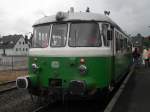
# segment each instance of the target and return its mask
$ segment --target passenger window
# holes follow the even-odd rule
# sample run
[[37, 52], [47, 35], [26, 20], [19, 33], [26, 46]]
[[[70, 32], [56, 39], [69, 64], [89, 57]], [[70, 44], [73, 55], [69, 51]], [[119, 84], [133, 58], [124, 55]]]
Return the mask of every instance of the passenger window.
[[127, 38], [124, 37], [124, 48], [127, 48]]
[[104, 46], [109, 46], [109, 44], [107, 38], [108, 25], [109, 24], [102, 24], [102, 32], [104, 44]]
[[119, 51], [120, 49], [120, 44], [119, 33], [118, 32], [115, 33], [116, 35], [115, 34], [116, 38], [116, 51]]

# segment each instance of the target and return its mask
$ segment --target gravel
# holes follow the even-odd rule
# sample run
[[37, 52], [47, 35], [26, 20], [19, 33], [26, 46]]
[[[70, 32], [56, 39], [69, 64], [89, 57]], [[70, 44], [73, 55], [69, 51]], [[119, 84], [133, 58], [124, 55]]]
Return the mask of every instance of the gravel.
[[[0, 112], [31, 112], [37, 108], [38, 106], [32, 103], [30, 96], [27, 90], [19, 89], [15, 90], [14, 90], [10, 92], [4, 93], [6, 94], [1, 94], [0, 97]], [[49, 108], [44, 111], [45, 112], [51, 111], [52, 112], [85, 112], [83, 111], [90, 112], [100, 112], [101, 110], [101, 105], [100, 101], [99, 103], [87, 102], [85, 101], [81, 102], [83, 101], [79, 101], [75, 102], [65, 102], [64, 104], [60, 103], [50, 105]]]
[[32, 102], [29, 94], [27, 90], [22, 90], [16, 89], [18, 90], [14, 90], [0, 95], [0, 112], [32, 112], [36, 107]]

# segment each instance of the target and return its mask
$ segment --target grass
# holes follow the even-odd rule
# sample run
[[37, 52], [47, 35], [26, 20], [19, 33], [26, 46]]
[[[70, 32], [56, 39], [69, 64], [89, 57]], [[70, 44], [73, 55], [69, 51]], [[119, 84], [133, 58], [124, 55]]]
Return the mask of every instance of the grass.
[[16, 78], [20, 76], [24, 76], [28, 74], [28, 71], [14, 71], [8, 70], [10, 71], [0, 71], [0, 83], [3, 83], [4, 82], [16, 80]]

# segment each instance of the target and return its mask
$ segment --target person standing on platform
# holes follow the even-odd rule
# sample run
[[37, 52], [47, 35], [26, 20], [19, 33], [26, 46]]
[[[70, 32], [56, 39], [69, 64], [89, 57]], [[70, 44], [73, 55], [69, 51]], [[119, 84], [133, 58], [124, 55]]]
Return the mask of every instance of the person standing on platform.
[[150, 47], [148, 50], [148, 67], [150, 67]]
[[132, 54], [133, 58], [133, 60], [134, 64], [138, 65], [139, 63], [140, 58], [140, 54], [137, 48], [136, 47]]
[[143, 56], [142, 54], [145, 66], [146, 69], [148, 66], [149, 61], [148, 56], [148, 50], [146, 49], [143, 50]]

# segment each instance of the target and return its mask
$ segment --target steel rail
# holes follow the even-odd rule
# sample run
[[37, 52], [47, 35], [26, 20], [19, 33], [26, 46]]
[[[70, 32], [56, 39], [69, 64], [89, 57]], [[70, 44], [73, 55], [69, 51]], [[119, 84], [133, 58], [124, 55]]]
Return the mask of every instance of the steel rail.
[[[2, 83], [1, 82], [0, 87], [3, 87], [1, 90], [0, 88], [0, 94], [2, 94], [6, 92], [11, 91], [17, 89], [16, 85], [12, 85], [12, 86], [9, 84], [13, 84], [17, 81], [10, 81], [6, 82]], [[4, 88], [5, 87], [6, 85], [6, 88]]]
[[33, 112], [39, 112], [43, 111], [47, 108], [49, 104], [48, 104], [41, 106], [32, 111]]
[[13, 81], [9, 81], [2, 83], [0, 83], [0, 86], [3, 86], [11, 83], [15, 83], [16, 81], [14, 79]]
[[13, 87], [1, 90], [0, 89], [0, 94], [4, 94], [3, 93], [11, 91], [17, 89], [16, 85], [15, 87], [14, 85]]

